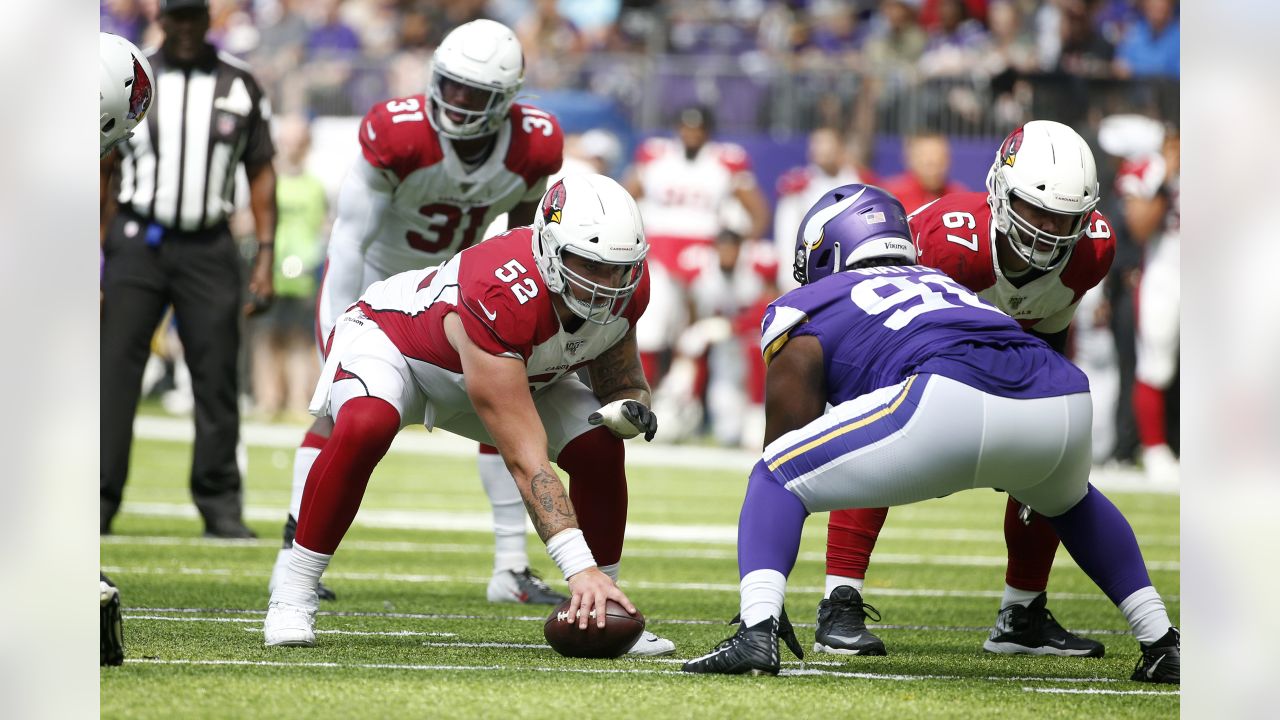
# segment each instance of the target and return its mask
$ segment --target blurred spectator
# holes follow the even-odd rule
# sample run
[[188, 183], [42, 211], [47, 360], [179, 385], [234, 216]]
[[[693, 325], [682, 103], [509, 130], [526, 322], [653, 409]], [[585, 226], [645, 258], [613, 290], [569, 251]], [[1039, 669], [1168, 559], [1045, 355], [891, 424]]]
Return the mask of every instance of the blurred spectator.
[[979, 68], [981, 58], [986, 54], [989, 40], [986, 29], [977, 21], [968, 16], [968, 12], [962, 0], [938, 0], [938, 26], [929, 32], [925, 49], [919, 61], [919, 69], [926, 77], [963, 77], [971, 75]]
[[272, 419], [306, 417], [308, 403], [319, 374], [315, 333], [315, 302], [318, 275], [324, 256], [323, 239], [328, 210], [324, 186], [316, 176], [304, 168], [310, 148], [310, 131], [307, 121], [298, 115], [283, 118], [278, 127], [277, 183], [276, 194], [278, 213], [274, 274], [276, 298], [271, 309], [255, 322], [251, 362], [256, 413]]
[[341, 19], [341, 0], [316, 0], [311, 7], [313, 19], [307, 36], [305, 54], [305, 68], [307, 79], [307, 104], [315, 113], [330, 115], [350, 115], [357, 111], [348, 88], [354, 72], [354, 64], [361, 56], [361, 41], [356, 32]]
[[268, 95], [279, 111], [286, 112], [302, 111], [306, 105], [302, 75], [296, 72], [302, 64], [310, 29], [299, 8], [303, 0], [278, 0], [259, 16], [259, 45], [251, 57], [251, 61]]
[[1050, 68], [1060, 74], [1081, 77], [1107, 77], [1112, 74], [1115, 49], [1103, 33], [1096, 30], [1089, 15], [1088, 7], [1083, 0], [1059, 0], [1060, 23], [1059, 27], [1060, 49], [1057, 60]]
[[581, 64], [585, 45], [581, 34], [572, 22], [558, 11], [556, 0], [537, 0], [533, 10], [521, 20], [515, 29], [524, 50], [529, 84], [535, 87], [550, 89], [572, 83]]
[[100, 6], [100, 30], [120, 36], [140, 45], [144, 31], [151, 22], [144, 12], [140, 0], [102, 0]]
[[[943, 8], [947, 0], [924, 0], [919, 5], [919, 24], [930, 33], [946, 23], [944, 17], [948, 11]], [[988, 0], [964, 0], [963, 4], [965, 13], [980, 23], [988, 24], [989, 11]]]
[[1140, 0], [1141, 18], [1129, 25], [1125, 35], [1117, 47], [1116, 72], [1122, 77], [1180, 77], [1180, 26], [1175, 0]]
[[968, 192], [968, 188], [961, 183], [950, 179], [950, 143], [945, 135], [930, 133], [913, 136], [904, 140], [903, 152], [907, 171], [885, 182], [882, 187], [900, 200], [909, 213], [947, 194]]
[[846, 162], [846, 149], [839, 132], [828, 128], [821, 128], [810, 133], [808, 148], [808, 165], [793, 168], [782, 175], [777, 182], [778, 199], [774, 219], [774, 241], [778, 265], [777, 284], [784, 292], [800, 286], [791, 273], [797, 234], [802, 219], [812, 205], [828, 190], [842, 185], [867, 181], [856, 169]]
[[816, 2], [811, 10], [812, 24], [808, 47], [824, 58], [828, 67], [834, 63], [851, 68], [857, 67], [860, 52], [868, 34], [868, 29], [859, 22], [856, 8], [851, 2]]
[[637, 326], [637, 340], [648, 380], [656, 387], [672, 345], [688, 321], [687, 285], [703, 266], [724, 226], [725, 213], [732, 205], [744, 209], [748, 217], [740, 233], [752, 241], [765, 236], [770, 208], [759, 188], [746, 151], [739, 145], [712, 141], [716, 118], [708, 107], [696, 106], [683, 109], [677, 120], [678, 138], [650, 138], [637, 149], [634, 166], [623, 183], [638, 201], [650, 244], [651, 304]]
[[997, 76], [1005, 72], [1024, 74], [1035, 71], [1038, 67], [1034, 34], [1029, 31], [1024, 21], [1021, 8], [1016, 0], [993, 0], [988, 9], [988, 18], [990, 33], [990, 41], [984, 63], [986, 75]]
[[870, 32], [865, 49], [867, 59], [873, 71], [889, 75], [912, 75], [929, 39], [916, 20], [916, 6], [905, 0], [881, 0], [879, 14]]

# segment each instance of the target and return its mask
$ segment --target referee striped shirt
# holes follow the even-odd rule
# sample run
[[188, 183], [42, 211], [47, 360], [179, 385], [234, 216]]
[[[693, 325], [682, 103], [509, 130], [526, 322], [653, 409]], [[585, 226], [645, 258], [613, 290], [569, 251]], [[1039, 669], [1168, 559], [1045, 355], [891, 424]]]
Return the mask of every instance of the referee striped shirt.
[[221, 51], [204, 62], [182, 68], [168, 63], [157, 49], [147, 55], [157, 79], [156, 100], [146, 120], [126, 143], [122, 143], [119, 206], [170, 229], [191, 232], [208, 229], [225, 221], [231, 211], [237, 165], [243, 162], [250, 178], [275, 155], [269, 129], [270, 105], [246, 63]]

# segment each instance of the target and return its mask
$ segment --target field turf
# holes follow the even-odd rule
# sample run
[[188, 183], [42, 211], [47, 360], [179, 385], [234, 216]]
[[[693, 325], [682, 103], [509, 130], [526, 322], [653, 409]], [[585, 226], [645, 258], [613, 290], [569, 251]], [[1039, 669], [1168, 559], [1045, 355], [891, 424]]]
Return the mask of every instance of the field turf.
[[[484, 593], [492, 561], [487, 505], [471, 457], [392, 451], [372, 479], [364, 506], [325, 578], [339, 599], [322, 605], [316, 648], [264, 648], [261, 633], [267, 584], [288, 499], [293, 452], [283, 447], [250, 446], [245, 515], [261, 539], [254, 541], [204, 541], [185, 486], [191, 448], [186, 442], [138, 439], [123, 512], [101, 546], [101, 565], [122, 590], [127, 663], [100, 671], [102, 718], [372, 718], [417, 717], [585, 718], [1032, 717], [1038, 718], [1173, 717], [1179, 712], [1178, 688], [1128, 682], [1139, 649], [1118, 612], [1060, 549], [1050, 588], [1050, 607], [1064, 625], [1106, 643], [1104, 659], [993, 656], [980, 650], [1004, 583], [1003, 494], [979, 490], [892, 511], [873, 560], [865, 598], [883, 613], [883, 622], [870, 625], [888, 645], [888, 657], [852, 658], [812, 654], [803, 665], [784, 650], [783, 677], [705, 677], [679, 673], [680, 661], [702, 654], [734, 630], [727, 622], [737, 610], [737, 575], [733, 531], [746, 480], [742, 471], [648, 467], [630, 469], [630, 536], [623, 560], [622, 587], [649, 618], [649, 628], [677, 643], [675, 658], [586, 661], [562, 658], [545, 646], [540, 627], [549, 607], [487, 604]], [[1108, 492], [1133, 524], [1158, 587], [1177, 623], [1180, 590], [1178, 497], [1174, 495]], [[786, 604], [807, 652], [812, 644], [815, 607], [822, 594], [825, 514], [810, 519]], [[535, 534], [527, 543], [535, 569], [564, 589]]]

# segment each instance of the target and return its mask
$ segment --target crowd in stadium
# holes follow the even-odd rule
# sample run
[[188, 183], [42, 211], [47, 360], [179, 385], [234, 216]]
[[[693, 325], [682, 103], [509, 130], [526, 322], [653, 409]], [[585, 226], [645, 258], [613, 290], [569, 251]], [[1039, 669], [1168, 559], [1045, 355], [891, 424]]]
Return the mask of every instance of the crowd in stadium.
[[[1071, 356], [1091, 374], [1097, 406], [1095, 461], [1144, 464], [1161, 479], [1176, 473], [1177, 417], [1176, 337], [1144, 341], [1138, 327], [1177, 318], [1176, 278], [1143, 290], [1142, 277], [1163, 237], [1177, 237], [1177, 81], [1179, 73], [1178, 6], [1173, 0], [932, 0], [789, 1], [467, 0], [424, 2], [377, 0], [212, 0], [209, 39], [223, 50], [247, 61], [273, 104], [280, 202], [274, 310], [249, 322], [248, 365], [254, 417], [300, 419], [318, 372], [311, 320], [336, 191], [350, 153], [332, 149], [334, 136], [353, 148], [354, 121], [379, 101], [425, 91], [432, 51], [448, 31], [474, 18], [495, 18], [516, 30], [526, 59], [525, 95], [558, 115], [566, 133], [566, 171], [578, 161], [625, 182], [639, 200], [660, 265], [664, 230], [674, 221], [661, 195], [671, 170], [648, 171], [663, 144], [697, 131], [721, 153], [744, 153], [731, 167], [730, 187], [704, 222], [697, 253], [656, 268], [655, 281], [673, 278], [649, 312], [656, 319], [641, 347], [668, 442], [707, 436], [719, 444], [757, 447], [762, 433], [758, 321], [770, 299], [793, 286], [790, 252], [800, 217], [825, 186], [857, 181], [880, 184], [901, 198], [908, 211], [950, 192], [981, 189], [998, 138], [1033, 117], [1059, 119], [1077, 128], [1096, 147], [1105, 214], [1116, 227], [1117, 256], [1107, 281], [1083, 301], [1072, 335]], [[159, 0], [103, 0], [101, 26], [147, 47], [159, 41]], [[161, 333], [146, 383], [175, 412], [191, 407], [179, 343]], [[573, 114], [575, 102], [587, 96], [612, 108], [607, 115]], [[1171, 354], [1173, 359], [1145, 380], [1142, 354]], [[245, 212], [233, 227], [251, 253], [252, 223]], [[348, 118], [344, 136], [323, 123]]]

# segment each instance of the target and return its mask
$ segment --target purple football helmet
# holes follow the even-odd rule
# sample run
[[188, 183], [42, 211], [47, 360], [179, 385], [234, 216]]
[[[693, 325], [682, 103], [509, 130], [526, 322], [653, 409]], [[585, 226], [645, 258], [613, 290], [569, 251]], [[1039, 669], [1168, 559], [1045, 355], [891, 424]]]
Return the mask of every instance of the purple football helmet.
[[903, 206], [893, 195], [875, 186], [859, 184], [848, 184], [827, 192], [806, 213], [797, 234], [793, 276], [803, 285], [849, 268], [856, 263], [873, 258], [893, 258], [902, 260], [906, 264], [915, 264], [917, 256]]

